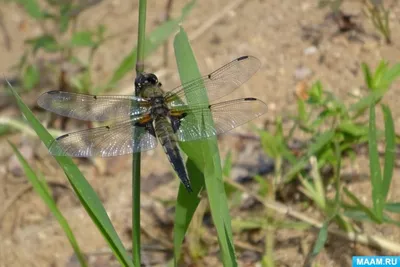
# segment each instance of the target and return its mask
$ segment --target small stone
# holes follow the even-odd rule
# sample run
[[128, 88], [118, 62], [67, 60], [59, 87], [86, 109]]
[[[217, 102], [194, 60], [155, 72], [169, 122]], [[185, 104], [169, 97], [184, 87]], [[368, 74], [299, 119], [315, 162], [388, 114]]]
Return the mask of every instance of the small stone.
[[311, 47], [306, 47], [308, 48], [304, 49], [304, 54], [307, 55], [312, 55], [316, 53], [317, 53], [318, 50], [316, 46], [309, 46]]
[[312, 74], [312, 70], [309, 68], [302, 66], [301, 67], [297, 67], [294, 73], [295, 79], [298, 80], [303, 80], [308, 77]]
[[275, 111], [277, 107], [276, 103], [272, 102], [268, 104], [268, 106], [269, 110], [274, 111]]

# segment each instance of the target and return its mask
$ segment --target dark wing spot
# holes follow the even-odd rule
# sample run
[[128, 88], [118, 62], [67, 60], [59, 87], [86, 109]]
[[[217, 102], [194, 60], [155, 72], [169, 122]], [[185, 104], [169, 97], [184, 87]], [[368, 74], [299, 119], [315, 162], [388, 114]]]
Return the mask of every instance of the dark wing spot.
[[110, 126], [105, 126], [105, 128], [109, 130], [110, 128]]
[[56, 138], [56, 140], [60, 140], [64, 138], [69, 136], [69, 134], [65, 134], [65, 135], [60, 136]]
[[47, 94], [57, 94], [61, 91], [55, 90], [51, 90], [53, 91], [48, 91]]
[[97, 96], [94, 95], [93, 98], [96, 99], [97, 99]]
[[210, 109], [212, 105], [208, 105], [209, 110]]
[[246, 98], [243, 100], [248, 101], [255, 101], [258, 99], [254, 98]]
[[211, 79], [211, 74], [210, 75], [209, 73], [208, 78]]
[[240, 57], [236, 60], [239, 61], [249, 58], [247, 57], [249, 56], [243, 56], [241, 57]]

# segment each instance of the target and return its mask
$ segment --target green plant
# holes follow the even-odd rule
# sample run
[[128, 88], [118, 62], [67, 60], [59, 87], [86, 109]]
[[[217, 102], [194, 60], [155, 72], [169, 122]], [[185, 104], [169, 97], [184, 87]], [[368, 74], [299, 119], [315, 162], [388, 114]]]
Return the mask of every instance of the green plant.
[[[354, 104], [346, 105], [332, 93], [324, 91], [321, 83], [316, 81], [307, 92], [299, 93], [297, 114], [292, 117], [293, 127], [286, 136], [283, 132], [280, 119], [277, 120], [275, 134], [259, 129], [260, 140], [265, 153], [275, 160], [275, 179], [282, 177], [280, 188], [298, 177], [302, 186], [300, 191], [311, 200], [326, 217], [325, 221], [307, 259], [311, 262], [322, 249], [327, 237], [328, 225], [334, 222], [347, 232], [354, 232], [357, 227], [354, 227], [353, 220], [368, 220], [377, 223], [389, 223], [400, 225], [398, 221], [392, 220], [386, 212], [400, 212], [399, 203], [387, 203], [387, 197], [393, 172], [396, 137], [390, 109], [382, 104], [382, 110], [384, 115], [385, 127], [384, 131], [377, 130], [375, 124], [375, 106], [379, 105], [384, 95], [389, 89], [394, 80], [400, 76], [400, 65], [389, 66], [386, 62], [382, 61], [373, 73], [366, 63], [362, 65], [365, 83], [369, 93], [363, 97], [357, 97]], [[348, 156], [355, 157], [354, 146], [369, 143], [370, 170], [373, 206], [372, 210], [367, 207], [354, 195], [340, 184], [340, 172], [342, 159]], [[310, 140], [300, 152], [300, 157], [290, 150], [288, 145], [297, 130], [312, 136]], [[384, 136], [386, 142], [384, 170], [382, 176], [377, 149], [377, 141]], [[330, 180], [334, 183], [336, 193], [334, 199], [327, 199], [325, 189]], [[331, 167], [334, 171], [329, 181], [324, 181], [321, 170]], [[342, 190], [352, 203], [350, 204], [344, 201], [341, 195]], [[369, 107], [369, 126], [363, 121]], [[292, 166], [287, 169], [283, 168], [282, 160]], [[260, 188], [265, 188], [264, 181], [260, 179], [256, 179], [260, 184]], [[311, 166], [310, 171], [306, 170], [306, 166]]]
[[43, 176], [38, 176], [20, 152], [15, 145], [9, 142], [25, 172], [27, 179], [32, 183], [33, 187], [36, 192], [43, 200], [57, 219], [61, 227], [64, 231], [69, 240], [78, 260], [82, 267], [86, 267], [87, 265], [85, 257], [82, 252], [70, 227], [68, 223], [65, 218], [57, 207], [56, 203], [52, 197], [52, 194], [48, 186], [46, 181]]
[[[67, 157], [54, 157], [59, 165], [64, 171], [72, 187], [79, 199], [81, 203], [105, 239], [115, 256], [122, 266], [134, 266], [115, 230], [99, 198], [71, 158]], [[55, 140], [42, 125], [29, 108], [25, 105], [20, 97], [12, 87], [10, 88], [22, 113], [30, 125], [47, 148]]]
[[[391, 35], [391, 31], [389, 23], [390, 8], [386, 8], [384, 5], [383, 1], [379, 0], [380, 1], [374, 0], [363, 0], [364, 10], [364, 11], [370, 19], [373, 25], [381, 34], [384, 38], [387, 44], [391, 44], [392, 42]], [[397, 3], [397, 0], [393, 1]]]
[[[204, 141], [188, 142], [181, 143], [180, 146], [188, 157], [186, 165], [190, 179], [191, 179], [194, 193], [190, 194], [186, 191], [182, 184], [180, 184], [177, 202], [174, 229], [174, 245], [175, 265], [177, 265], [180, 256], [181, 246], [187, 229], [200, 200], [197, 196], [202, 190], [206, 189], [213, 219], [217, 232], [221, 252], [221, 256], [224, 266], [237, 266], [232, 234], [231, 223], [226, 195], [225, 194], [222, 173], [221, 162], [218, 151], [217, 141], [215, 137]], [[179, 72], [182, 84], [192, 80], [201, 76], [186, 34], [182, 28], [175, 38], [174, 43], [175, 53]], [[187, 96], [189, 103], [198, 101], [197, 97], [201, 97], [207, 101], [207, 95], [205, 90], [202, 92], [197, 92], [195, 96]], [[205, 117], [204, 120], [211, 120], [211, 117]]]
[[[137, 52], [136, 46], [131, 51], [116, 68], [108, 82], [95, 83], [92, 79], [93, 60], [100, 47], [108, 41], [120, 35], [107, 34], [106, 26], [100, 24], [94, 29], [78, 29], [77, 24], [78, 17], [82, 11], [101, 1], [90, 1], [86, 3], [73, 4], [71, 1], [62, 1], [46, 0], [46, 7], [42, 7], [37, 0], [13, 0], [21, 5], [29, 16], [37, 22], [41, 27], [43, 32], [40, 36], [30, 39], [24, 40], [28, 47], [18, 63], [14, 67], [21, 75], [23, 89], [28, 90], [33, 88], [38, 84], [41, 74], [47, 72], [60, 79], [58, 86], [60, 90], [65, 90], [66, 86], [70, 86], [73, 91], [96, 94], [113, 89], [121, 79], [134, 70]], [[144, 56], [148, 56], [164, 43], [177, 29], [179, 24], [189, 13], [194, 5], [195, 1], [190, 1], [182, 10], [181, 16], [177, 18], [172, 18], [166, 21], [156, 28], [143, 40]], [[40, 51], [51, 54], [57, 55], [57, 61], [51, 62], [47, 62], [45, 66], [45, 71], [41, 72], [37, 64], [42, 55], [37, 53]], [[63, 63], [67, 63], [73, 65], [73, 69], [80, 70], [69, 80], [64, 80], [64, 71], [59, 70]], [[88, 50], [88, 57], [84, 60], [77, 56], [78, 52], [83, 49]]]
[[[182, 148], [188, 156], [187, 169], [196, 191], [194, 194], [190, 194], [181, 186], [178, 194], [174, 232], [174, 246], [175, 264], [177, 264], [180, 256], [180, 248], [192, 217], [199, 203], [199, 198], [195, 194], [206, 188], [213, 218], [216, 226], [220, 244], [222, 260], [225, 266], [237, 266], [234, 249], [227, 201], [224, 191], [221, 163], [219, 158], [216, 137], [209, 140], [182, 144]], [[128, 256], [96, 194], [69, 157], [56, 157], [57, 161], [64, 170], [79, 199], [107, 241], [122, 266], [140, 266], [140, 204], [139, 200], [140, 192], [140, 154], [134, 156], [133, 167], [133, 220], [132, 225], [133, 233], [133, 262]], [[200, 76], [196, 63], [185, 32], [181, 29], [180, 33], [176, 36], [174, 44], [177, 61], [181, 77], [183, 83]], [[147, 43], [144, 34], [146, 0], [141, 0], [139, 26], [138, 48], [135, 52], [135, 57], [129, 57], [130, 61], [137, 58], [137, 73], [143, 72], [143, 61], [146, 54]], [[27, 120], [46, 146], [50, 145], [53, 139], [24, 104], [15, 91], [11, 89], [23, 114]], [[193, 0], [183, 11], [187, 13], [193, 5]], [[125, 62], [124, 72], [132, 63]], [[111, 80], [113, 84], [120, 78]], [[205, 90], [202, 97], [207, 97]], [[188, 97], [188, 101], [194, 100]], [[172, 27], [171, 23], [167, 24]]]
[[[391, 31], [389, 23], [389, 18], [391, 7], [385, 7], [383, 1], [379, 0], [360, 0], [364, 12], [370, 20], [372, 24], [375, 28], [384, 38], [387, 45], [392, 43], [391, 35]], [[323, 8], [328, 6], [332, 12], [337, 14], [340, 10], [341, 5], [344, 3], [344, 0], [319, 0], [319, 7]], [[396, 0], [392, 1], [392, 7], [398, 1]]]
[[369, 150], [369, 154], [372, 195], [373, 208], [371, 209], [364, 205], [356, 196], [346, 189], [344, 191], [349, 198], [353, 205], [345, 204], [346, 211], [344, 215], [356, 220], [370, 220], [376, 223], [392, 223], [400, 226], [400, 222], [393, 220], [388, 214], [384, 213], [387, 205], [394, 207], [396, 211], [400, 206], [400, 203], [387, 203], [387, 198], [392, 179], [395, 156], [395, 136], [393, 120], [390, 109], [386, 106], [382, 104], [382, 109], [384, 117], [385, 129], [385, 142], [386, 144], [384, 156], [384, 168], [382, 174], [380, 163], [377, 144], [378, 140], [377, 134], [375, 112], [375, 105], [371, 105], [370, 109], [369, 128], [368, 140]]

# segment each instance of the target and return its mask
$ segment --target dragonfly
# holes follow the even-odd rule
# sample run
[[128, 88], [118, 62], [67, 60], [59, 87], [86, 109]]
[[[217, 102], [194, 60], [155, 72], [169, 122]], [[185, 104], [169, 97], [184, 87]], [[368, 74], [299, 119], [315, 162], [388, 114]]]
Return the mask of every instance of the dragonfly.
[[[60, 91], [49, 91], [41, 95], [38, 99], [38, 105], [44, 109], [62, 116], [87, 121], [104, 122], [104, 126], [97, 127], [61, 135], [50, 144], [49, 150], [52, 155], [59, 156], [84, 157], [110, 157], [146, 151], [156, 148], [159, 140], [173, 168], [188, 192], [193, 192], [179, 147], [179, 142], [186, 142], [210, 138], [229, 131], [262, 115], [267, 112], [267, 105], [259, 99], [249, 97], [210, 104], [237, 89], [257, 72], [261, 65], [260, 61], [256, 57], [250, 56], [241, 56], [211, 73], [183, 84], [169, 91], [164, 91], [162, 85], [154, 73], [140, 73], [135, 80], [135, 88], [136, 96], [130, 95], [91, 95]], [[205, 87], [208, 100], [201, 97]]]

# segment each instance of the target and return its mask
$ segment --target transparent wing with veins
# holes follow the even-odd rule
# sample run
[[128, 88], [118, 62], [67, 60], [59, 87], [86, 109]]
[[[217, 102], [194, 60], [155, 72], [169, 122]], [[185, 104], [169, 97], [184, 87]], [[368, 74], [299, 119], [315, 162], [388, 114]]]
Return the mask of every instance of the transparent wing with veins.
[[[209, 74], [184, 84], [166, 93], [166, 101], [169, 105], [172, 108], [183, 105], [194, 104], [203, 104], [201, 103], [192, 103], [201, 97], [198, 97], [201, 92], [202, 88], [206, 88], [208, 99], [210, 103], [232, 92], [239, 87], [249, 79], [257, 72], [261, 65], [261, 63], [257, 58], [250, 56], [245, 56], [238, 58]], [[187, 99], [193, 100], [191, 102]]]
[[140, 116], [149, 112], [150, 104], [147, 99], [133, 96], [99, 96], [80, 94], [61, 91], [50, 91], [41, 95], [37, 101], [39, 106], [47, 110], [62, 116], [88, 121], [96, 121], [121, 120], [128, 119], [132, 116]]
[[[260, 100], [253, 98], [243, 98], [205, 106], [182, 106], [174, 110], [174, 113], [178, 115], [176, 119], [179, 121], [176, 133], [179, 141], [183, 142], [209, 138], [229, 131], [258, 117], [267, 112], [267, 105]], [[209, 120], [211, 115], [212, 121]]]
[[75, 132], [63, 135], [59, 137], [50, 145], [49, 150], [51, 154], [58, 156], [87, 157], [106, 157], [117, 156], [154, 149], [157, 145], [157, 139], [146, 126], [138, 124], [136, 122], [140, 122], [141, 118], [137, 118], [119, 122], [114, 124]]

